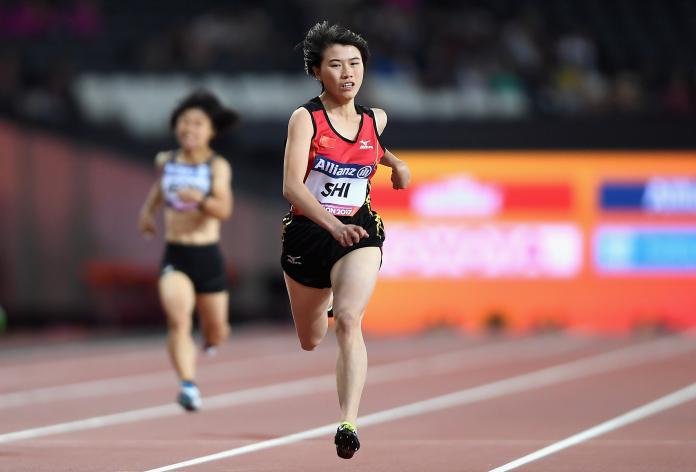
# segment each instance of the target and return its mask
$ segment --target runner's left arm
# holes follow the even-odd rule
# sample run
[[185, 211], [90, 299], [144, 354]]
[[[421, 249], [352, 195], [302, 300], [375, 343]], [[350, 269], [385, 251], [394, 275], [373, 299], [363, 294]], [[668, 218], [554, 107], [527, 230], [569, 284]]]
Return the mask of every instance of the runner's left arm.
[[[404, 189], [409, 186], [411, 178], [410, 170], [407, 164], [385, 148], [385, 152], [384, 155], [380, 161], [381, 164], [392, 169], [391, 180], [394, 189]], [[375, 115], [377, 130], [380, 136], [386, 127], [387, 121], [387, 115], [385, 111], [378, 108], [374, 108], [373, 111]]]
[[211, 190], [210, 194], [202, 197], [198, 202], [199, 210], [206, 214], [224, 221], [232, 216], [234, 201], [232, 187], [232, 170], [228, 161], [220, 157], [216, 157], [211, 164], [213, 175]]

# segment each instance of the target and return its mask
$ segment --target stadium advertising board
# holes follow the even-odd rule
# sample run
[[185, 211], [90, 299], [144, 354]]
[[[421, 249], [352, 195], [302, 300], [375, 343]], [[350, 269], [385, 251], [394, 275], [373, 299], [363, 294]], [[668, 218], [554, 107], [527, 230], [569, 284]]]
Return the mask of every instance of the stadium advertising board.
[[663, 326], [680, 329], [696, 325], [696, 153], [681, 152], [401, 152], [395, 153], [409, 162], [414, 179], [409, 190], [392, 191], [388, 169], [382, 168], [373, 181], [372, 204], [385, 220], [386, 237], [380, 281], [365, 320], [365, 328], [373, 332], [412, 332], [445, 325], [471, 330], [503, 325], [520, 331], [538, 328], [561, 327], [590, 331], [623, 331], [648, 326]]

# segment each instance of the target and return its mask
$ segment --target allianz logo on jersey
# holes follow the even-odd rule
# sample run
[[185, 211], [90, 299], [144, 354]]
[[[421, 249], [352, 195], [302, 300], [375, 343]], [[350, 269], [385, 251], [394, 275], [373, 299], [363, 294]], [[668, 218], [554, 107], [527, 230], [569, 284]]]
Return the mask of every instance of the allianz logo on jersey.
[[372, 165], [362, 165], [338, 163], [318, 154], [313, 164], [312, 170], [321, 172], [332, 177], [349, 177], [363, 179], [368, 178], [372, 173], [374, 169]]
[[359, 149], [364, 150], [370, 150], [375, 148], [370, 144], [371, 140], [360, 140], [360, 145]]

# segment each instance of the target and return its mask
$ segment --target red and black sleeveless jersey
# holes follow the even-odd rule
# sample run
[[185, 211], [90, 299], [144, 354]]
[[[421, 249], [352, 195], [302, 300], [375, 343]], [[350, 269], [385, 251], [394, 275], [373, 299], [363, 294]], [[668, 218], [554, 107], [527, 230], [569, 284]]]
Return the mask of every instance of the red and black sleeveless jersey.
[[[374, 113], [371, 109], [356, 104], [356, 110], [361, 116], [359, 130], [355, 140], [348, 139], [340, 135], [333, 127], [318, 96], [302, 106], [309, 111], [314, 129], [309, 151], [307, 169], [304, 182], [314, 196], [329, 212], [337, 216], [353, 216], [368, 198], [370, 181], [377, 169], [378, 164], [384, 154], [384, 149], [380, 143]], [[302, 214], [294, 207], [290, 210], [295, 214]]]

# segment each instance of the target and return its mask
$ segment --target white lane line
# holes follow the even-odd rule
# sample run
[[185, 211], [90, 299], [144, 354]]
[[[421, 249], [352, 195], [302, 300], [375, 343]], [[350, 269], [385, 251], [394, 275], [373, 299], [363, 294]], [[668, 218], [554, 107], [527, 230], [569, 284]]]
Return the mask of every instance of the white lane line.
[[[390, 409], [360, 417], [358, 423], [360, 427], [378, 424], [478, 402], [596, 374], [677, 355], [696, 348], [695, 342], [678, 342], [674, 339], [665, 339], [652, 342], [595, 355], [490, 383]], [[149, 470], [145, 472], [162, 472], [184, 468], [284, 445], [333, 433], [336, 427], [336, 423], [220, 452]]]
[[[214, 444], [223, 447], [230, 441], [221, 436], [215, 439], [206, 438], [202, 439], [187, 438], [171, 439], [136, 439], [110, 438], [106, 441], [99, 441], [99, 450], [120, 450], [122, 453], [124, 448], [142, 449], [146, 447], [162, 449], [169, 451], [190, 446], [210, 447]], [[518, 446], [539, 447], [549, 441], [537, 439], [461, 439], [400, 439], [396, 441], [404, 447], [418, 446], [426, 444], [434, 444], [456, 448], [462, 446], [471, 447], [484, 446], [488, 447], [502, 445], [520, 447]], [[663, 447], [671, 446], [676, 447], [696, 447], [696, 440], [658, 439], [602, 439], [600, 445], [614, 447], [640, 447], [650, 448], [658, 446]], [[35, 450], [41, 450], [45, 451], [51, 448], [60, 448], [76, 450], [94, 447], [96, 441], [92, 438], [48, 439], [22, 444], [22, 451]], [[331, 432], [335, 432], [336, 424]], [[199, 438], [206, 437], [202, 433]], [[390, 440], [382, 440], [383, 443]]]
[[[551, 346], [534, 338], [529, 338], [523, 342], [490, 344], [428, 357], [384, 364], [371, 368], [368, 380], [369, 384], [380, 383], [429, 375], [437, 375], [458, 370], [468, 363], [474, 363], [478, 366], [538, 357], [576, 349], [584, 345], [582, 341], [573, 343], [565, 339], [555, 339]], [[293, 397], [302, 395], [335, 390], [335, 376], [330, 374], [236, 391], [204, 398], [204, 407], [206, 411], [238, 405]], [[0, 434], [0, 444], [10, 442], [127, 423], [178, 415], [182, 414], [180, 407], [172, 404], [167, 404], [112, 414]]]
[[625, 426], [692, 400], [696, 397], [696, 382], [688, 386], [635, 409], [576, 434], [492, 470], [488, 472], [506, 472], [555, 453], [611, 431]]
[[[96, 380], [84, 381], [61, 385], [35, 388], [5, 393], [0, 393], [0, 410], [10, 408], [69, 400], [102, 397], [127, 393], [133, 393], [146, 391], [168, 386], [176, 385], [176, 377], [171, 369], [167, 369], [140, 374], [126, 375]], [[240, 359], [202, 365], [199, 369], [199, 378], [206, 376], [228, 375], [233, 371], [235, 379], [247, 373], [258, 373], [262, 363], [286, 363], [291, 357], [295, 357], [299, 360], [305, 354], [297, 348], [291, 351], [263, 356]], [[304, 357], [303, 362], [294, 364], [283, 370], [287, 372], [308, 365]], [[133, 356], [142, 357], [142, 353], [129, 353]], [[161, 349], [156, 350], [159, 354]]]
[[[164, 337], [160, 337], [153, 340], [137, 341], [114, 340], [89, 343], [77, 343], [51, 347], [28, 347], [22, 348], [23, 353], [14, 353], [0, 350], [0, 358], [7, 361], [0, 365], [0, 376], [6, 376], [20, 374], [28, 370], [39, 371], [46, 369], [70, 369], [76, 361], [88, 357], [92, 363], [103, 362], [135, 362], [146, 356], [161, 355], [166, 358], [164, 346], [166, 342]], [[282, 346], [292, 350], [298, 344], [289, 335], [281, 336], [269, 334], [269, 338], [256, 337], [252, 338], [238, 339], [244, 335], [237, 334], [237, 339], [230, 341], [230, 345], [244, 352], [248, 351], [250, 345], [254, 346], [252, 352], [262, 352]], [[43, 351], [48, 351], [48, 359]]]
[[[0, 410], [10, 408], [68, 400], [99, 397], [152, 390], [166, 386], [175, 385], [175, 376], [170, 369], [163, 371], [82, 382], [50, 387], [45, 387], [13, 392], [0, 395]], [[262, 362], [274, 363], [287, 361], [292, 356], [300, 357], [304, 354], [297, 349], [291, 352], [241, 360], [236, 360], [201, 366], [199, 370], [199, 377], [207, 376], [228, 375], [232, 372], [236, 378], [247, 373], [258, 373]], [[486, 353], [493, 349], [498, 351], [501, 347], [506, 351], [529, 344], [533, 347], [539, 347], [541, 339], [537, 338], [522, 338], [516, 342], [497, 343], [471, 347], [450, 353], [452, 362], [458, 361], [463, 357], [468, 357], [469, 353], [474, 354], [476, 349], [484, 348]], [[550, 337], [548, 339], [563, 343], [562, 338]], [[582, 341], [575, 339], [566, 339], [565, 342], [577, 343]], [[295, 365], [299, 367], [307, 364], [303, 362]], [[444, 357], [443, 362], [451, 360]]]
[[[164, 371], [150, 372], [142, 374], [129, 375], [97, 380], [80, 382], [56, 386], [39, 388], [0, 394], [0, 409], [17, 407], [52, 402], [139, 392], [158, 388], [169, 385], [177, 385], [176, 377], [171, 369]], [[295, 355], [294, 351], [274, 355], [221, 362], [214, 364], [204, 365], [199, 368], [199, 376], [212, 376], [234, 372], [236, 377], [245, 373], [258, 373], [259, 363], [288, 361], [288, 357]]]

